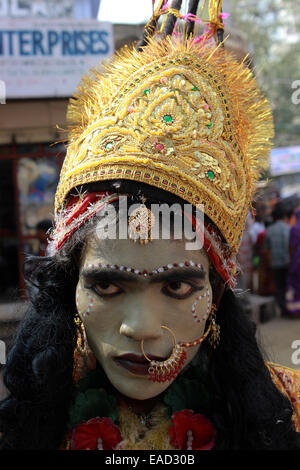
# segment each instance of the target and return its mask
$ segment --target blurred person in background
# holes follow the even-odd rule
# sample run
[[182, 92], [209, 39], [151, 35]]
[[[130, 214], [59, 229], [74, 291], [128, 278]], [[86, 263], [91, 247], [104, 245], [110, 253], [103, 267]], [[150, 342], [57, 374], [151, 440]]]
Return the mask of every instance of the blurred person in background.
[[273, 217], [274, 223], [267, 228], [264, 244], [269, 253], [275, 288], [275, 293], [274, 293], [276, 301], [280, 309], [281, 316], [287, 316], [286, 299], [285, 301], [287, 281], [289, 261], [289, 245], [290, 227], [287, 222], [287, 217], [285, 213], [275, 207], [272, 215]]
[[[275, 291], [273, 276], [273, 273], [271, 265], [271, 259], [269, 250], [266, 248], [265, 244], [266, 230], [262, 231], [264, 232], [260, 232], [257, 238], [255, 246], [255, 252], [257, 257], [258, 271], [258, 279], [257, 294], [264, 296], [273, 296]], [[264, 222], [266, 229], [270, 226], [271, 222], [267, 217]]]
[[237, 279], [238, 287], [244, 290], [252, 289], [253, 262], [253, 247], [251, 239], [249, 232], [253, 224], [253, 219], [250, 211], [249, 210], [246, 220], [245, 227], [242, 238], [239, 250], [238, 256], [238, 260], [240, 271]]
[[300, 318], [300, 205], [294, 213], [295, 217], [295, 224], [291, 227], [289, 243], [290, 261], [288, 273], [287, 287], [286, 300], [286, 305], [288, 316]]

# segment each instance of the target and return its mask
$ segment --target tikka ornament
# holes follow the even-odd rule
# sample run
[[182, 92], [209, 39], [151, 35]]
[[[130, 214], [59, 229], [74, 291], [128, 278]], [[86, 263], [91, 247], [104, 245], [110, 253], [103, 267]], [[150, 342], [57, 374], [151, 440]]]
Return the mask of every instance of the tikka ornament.
[[128, 237], [133, 240], [135, 244], [138, 238], [140, 244], [146, 244], [152, 241], [152, 237], [151, 233], [155, 222], [155, 217], [151, 210], [147, 208], [143, 203], [133, 211], [129, 218]]

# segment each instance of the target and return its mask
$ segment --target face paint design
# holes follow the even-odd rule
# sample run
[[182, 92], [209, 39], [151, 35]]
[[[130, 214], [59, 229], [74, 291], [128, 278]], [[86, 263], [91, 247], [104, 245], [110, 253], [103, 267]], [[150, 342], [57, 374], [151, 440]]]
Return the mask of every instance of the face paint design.
[[[149, 370], [149, 379], [153, 381], [162, 382], [169, 380], [173, 380], [178, 374], [184, 365], [184, 362], [186, 358], [186, 351], [182, 348], [195, 346], [201, 343], [204, 338], [202, 335], [202, 337], [192, 342], [187, 343], [175, 344], [170, 358], [166, 361], [161, 362], [149, 360], [144, 351], [143, 342], [142, 339], [141, 347], [143, 354], [150, 363]], [[99, 263], [97, 264], [90, 263], [84, 266], [84, 269], [92, 268], [93, 269], [96, 267], [129, 272], [146, 277], [158, 273], [167, 271], [177, 267], [192, 266], [203, 270], [203, 267], [201, 263], [196, 264], [191, 260], [178, 263], [171, 263], [166, 266], [159, 267], [149, 272], [145, 270], [141, 271], [132, 267], [104, 264]], [[206, 321], [209, 315], [211, 309], [209, 288], [205, 285], [205, 292], [197, 296], [192, 306], [192, 314], [195, 322], [199, 322]], [[94, 299], [93, 298], [86, 289], [84, 291], [80, 285], [76, 296], [78, 306], [78, 296], [80, 292], [83, 292], [87, 297], [89, 303], [86, 311], [81, 315], [85, 318], [90, 312], [93, 306]], [[196, 306], [198, 302], [207, 297], [207, 310], [205, 315], [201, 318], [199, 318], [196, 312]], [[162, 328], [169, 330], [173, 336], [173, 332], [163, 325]]]
[[[201, 295], [197, 296], [192, 306], [192, 314], [195, 322], [199, 322], [206, 321], [209, 315], [211, 308], [210, 298], [210, 294], [208, 286], [206, 286], [206, 290], [205, 290], [204, 294], [199, 294]], [[196, 310], [196, 306], [200, 299], [201, 301], [203, 298], [207, 298], [207, 309], [206, 313], [203, 318], [199, 318], [197, 315]]]
[[[81, 314], [84, 319], [89, 314], [93, 306], [94, 300], [93, 298], [87, 290], [82, 288], [80, 284], [79, 283], [76, 295], [76, 302], [78, 313], [80, 316]], [[87, 298], [89, 303], [88, 304], [87, 310], [83, 313], [79, 312], [78, 306], [79, 304], [79, 296], [82, 292]]]
[[190, 261], [186, 261], [178, 263], [171, 263], [166, 266], [162, 266], [149, 272], [147, 270], [141, 271], [137, 269], [131, 267], [114, 265], [106, 264], [102, 264], [100, 263], [96, 264], [90, 263], [84, 266], [83, 269], [90, 268], [97, 268], [95, 267], [113, 269], [117, 270], [130, 272], [138, 275], [149, 276], [162, 272], [167, 271], [173, 268], [186, 266], [187, 267], [191, 266], [192, 267], [197, 267], [203, 270], [203, 266], [199, 263], [194, 263], [191, 259]]
[[[129, 272], [146, 277], [151, 276], [155, 274], [167, 271], [177, 267], [196, 267], [203, 271], [203, 267], [201, 263], [195, 263], [191, 260], [178, 263], [171, 263], [166, 266], [162, 266], [149, 272], [147, 270], [141, 271], [132, 267], [105, 264], [97, 263], [99, 264], [89, 263], [82, 268], [86, 269], [90, 268], [93, 269], [97, 267], [100, 268], [105, 268]], [[207, 319], [209, 314], [210, 309], [209, 298], [209, 290], [206, 285], [206, 291], [203, 295], [199, 295], [196, 299], [192, 307], [192, 313], [195, 321], [200, 322]], [[206, 297], [208, 295], [208, 303], [207, 314], [200, 320], [195, 312], [195, 307], [199, 300]], [[93, 297], [89, 294], [87, 290], [83, 291], [81, 286], [79, 284], [78, 290], [76, 296], [76, 302], [78, 306], [78, 296], [80, 292], [84, 292], [88, 298], [89, 302], [86, 312], [80, 314], [85, 317], [89, 314], [93, 306]]]
[[[123, 395], [140, 400], [151, 398], [163, 392], [177, 375], [170, 373], [169, 380], [157, 382], [149, 379], [150, 362], [143, 356], [140, 340], [144, 339], [144, 351], [151, 361], [167, 361], [175, 347], [170, 330], [174, 333], [177, 343], [187, 352], [183, 368], [192, 360], [198, 350], [198, 340], [204, 333], [205, 321], [197, 321], [193, 316], [194, 312], [200, 320], [206, 315], [212, 298], [208, 273], [210, 264], [205, 251], [187, 254], [184, 241], [159, 240], [147, 245], [134, 244], [127, 240], [100, 240], [91, 238], [83, 253], [77, 288], [77, 310], [84, 323], [89, 346], [112, 384]], [[161, 326], [169, 328], [169, 332]]]

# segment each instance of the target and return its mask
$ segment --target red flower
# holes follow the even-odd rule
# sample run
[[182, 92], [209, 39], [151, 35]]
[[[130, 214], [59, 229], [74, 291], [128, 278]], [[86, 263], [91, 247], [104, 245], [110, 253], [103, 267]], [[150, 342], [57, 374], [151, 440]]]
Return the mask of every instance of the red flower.
[[72, 442], [71, 446], [72, 450], [113, 450], [122, 439], [122, 437], [119, 428], [114, 424], [111, 418], [103, 417], [105, 418], [94, 418], [80, 424], [74, 428], [72, 435]]
[[186, 450], [188, 447], [188, 440], [192, 440], [191, 444], [192, 450], [210, 450], [214, 444], [215, 432], [209, 420], [200, 414], [193, 414], [193, 412], [189, 410], [174, 412], [171, 419], [172, 425], [169, 431], [170, 441], [172, 446], [181, 450]]

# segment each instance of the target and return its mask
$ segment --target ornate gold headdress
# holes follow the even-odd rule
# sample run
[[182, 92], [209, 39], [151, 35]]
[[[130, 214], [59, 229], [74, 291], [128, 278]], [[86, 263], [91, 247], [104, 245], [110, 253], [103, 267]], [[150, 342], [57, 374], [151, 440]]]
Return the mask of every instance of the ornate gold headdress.
[[[213, 45], [208, 41], [184, 34], [175, 36], [149, 38], [146, 46], [139, 52], [133, 47], [125, 47], [106, 64], [104, 73], [94, 68], [83, 78], [69, 106], [68, 115], [70, 123], [69, 144], [56, 195], [56, 211], [57, 217], [64, 207], [68, 194], [72, 188], [87, 183], [118, 179], [136, 180], [166, 190], [195, 205], [202, 204], [205, 213], [217, 226], [233, 253], [237, 253], [247, 213], [255, 188], [256, 181], [267, 162], [273, 135], [273, 122], [269, 104], [258, 88], [255, 78], [245, 62], [239, 63], [223, 47]], [[210, 2], [211, 17], [220, 11], [220, 2]]]

